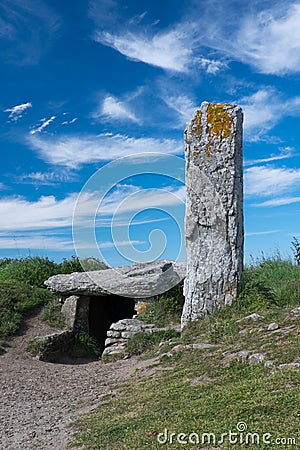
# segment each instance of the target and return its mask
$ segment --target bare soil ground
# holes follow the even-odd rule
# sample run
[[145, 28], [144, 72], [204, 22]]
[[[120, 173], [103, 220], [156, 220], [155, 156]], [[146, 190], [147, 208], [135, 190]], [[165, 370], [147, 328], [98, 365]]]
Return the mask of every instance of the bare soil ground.
[[27, 317], [24, 322], [19, 334], [10, 340], [6, 353], [0, 356], [0, 450], [24, 450], [43, 449], [63, 450], [68, 448], [68, 443], [72, 440], [73, 430], [69, 425], [82, 415], [90, 411], [100, 403], [102, 397], [113, 390], [116, 382], [124, 380], [136, 374], [142, 372], [144, 376], [153, 372], [148, 366], [153, 364], [153, 360], [143, 361], [133, 358], [106, 364], [100, 361], [74, 360], [65, 360], [60, 363], [54, 363], [42, 362], [26, 353], [26, 346], [29, 339], [38, 336], [42, 336], [55, 331], [40, 321], [37, 313]]

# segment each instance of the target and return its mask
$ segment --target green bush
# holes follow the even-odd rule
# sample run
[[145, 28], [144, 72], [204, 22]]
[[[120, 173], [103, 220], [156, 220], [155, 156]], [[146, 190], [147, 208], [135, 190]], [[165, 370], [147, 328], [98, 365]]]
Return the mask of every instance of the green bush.
[[180, 336], [180, 333], [172, 329], [167, 330], [163, 330], [157, 331], [150, 333], [139, 332], [135, 334], [129, 339], [126, 347], [127, 351], [130, 355], [138, 355], [151, 350], [157, 346], [160, 342], [175, 338]]
[[53, 275], [59, 273], [57, 264], [47, 258], [35, 257], [30, 257], [23, 259], [14, 259], [6, 264], [0, 266], [0, 280], [5, 280], [14, 279], [23, 282], [30, 286], [43, 287], [44, 281]]

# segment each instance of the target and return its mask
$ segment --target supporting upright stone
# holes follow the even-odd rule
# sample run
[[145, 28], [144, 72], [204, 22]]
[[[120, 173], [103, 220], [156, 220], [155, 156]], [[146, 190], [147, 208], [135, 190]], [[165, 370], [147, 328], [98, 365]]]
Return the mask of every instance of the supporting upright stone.
[[187, 259], [187, 274], [184, 286], [185, 302], [182, 317], [182, 327], [190, 321], [195, 321], [223, 306], [231, 304], [237, 295], [241, 282], [243, 263], [243, 184], [242, 161], [242, 129], [243, 115], [240, 107], [229, 104], [215, 104], [203, 102], [192, 118], [185, 131], [186, 157], [186, 178], [187, 198], [185, 224]]

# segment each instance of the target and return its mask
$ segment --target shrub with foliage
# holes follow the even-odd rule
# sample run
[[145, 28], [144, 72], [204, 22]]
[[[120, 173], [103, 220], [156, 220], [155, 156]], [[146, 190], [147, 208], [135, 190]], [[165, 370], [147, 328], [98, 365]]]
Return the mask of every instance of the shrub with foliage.
[[22, 259], [14, 259], [0, 266], [0, 280], [7, 280], [12, 279], [20, 281], [30, 286], [43, 287], [43, 282], [48, 278], [53, 275], [58, 273], [58, 265], [52, 261], [47, 258], [35, 257], [29, 257]]

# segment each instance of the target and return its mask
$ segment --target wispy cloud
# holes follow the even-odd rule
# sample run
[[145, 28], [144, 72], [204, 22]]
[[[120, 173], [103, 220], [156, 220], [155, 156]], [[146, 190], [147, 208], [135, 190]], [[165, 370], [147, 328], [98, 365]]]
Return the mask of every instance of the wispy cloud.
[[5, 49], [2, 55], [4, 59], [19, 65], [22, 64], [33, 64], [37, 62], [41, 56], [50, 46], [60, 26], [60, 20], [57, 14], [42, 0], [37, 0], [33, 1], [27, 0], [0, 1], [0, 37], [5, 38], [6, 42]]
[[200, 57], [198, 60], [199, 64], [200, 67], [206, 72], [211, 75], [215, 75], [221, 70], [227, 67], [226, 63], [216, 59], [209, 59], [204, 57]]
[[166, 92], [161, 95], [163, 100], [170, 109], [176, 112], [177, 116], [177, 121], [174, 121], [174, 128], [182, 127], [186, 125], [187, 121], [191, 119], [196, 108], [196, 106], [190, 97], [184, 94], [175, 96]]
[[43, 250], [48, 252], [50, 250], [59, 251], [63, 251], [74, 250], [74, 245], [72, 240], [64, 237], [45, 234], [27, 232], [26, 234], [21, 233], [17, 233], [9, 234], [0, 233], [0, 249], [15, 249], [20, 250], [25, 249], [26, 251], [35, 249], [38, 250]]
[[144, 241], [137, 240], [134, 240], [130, 241], [116, 241], [112, 242], [108, 241], [100, 243], [99, 242], [99, 246], [101, 249], [108, 248], [113, 248], [118, 247], [136, 245], [143, 244], [146, 242]]
[[117, 214], [121, 220], [124, 214], [135, 212], [135, 213], [149, 209], [161, 208], [163, 209], [167, 206], [182, 204], [185, 199], [185, 186], [173, 187], [168, 187], [164, 189], [147, 189], [133, 185], [121, 185], [112, 193], [105, 198], [99, 210], [99, 214], [100, 218], [106, 215], [110, 215], [112, 216]]
[[55, 120], [56, 116], [52, 116], [48, 119], [45, 118], [41, 119], [42, 124], [38, 126], [38, 127], [31, 130], [30, 133], [30, 134], [34, 135], [34, 134], [42, 132], [46, 127], [47, 127]]
[[131, 111], [130, 107], [123, 101], [121, 101], [111, 95], [107, 95], [103, 100], [101, 104], [99, 109], [94, 112], [92, 116], [98, 118], [105, 120], [113, 120], [111, 119], [122, 121], [131, 121], [136, 123], [140, 123], [140, 119], [137, 118], [135, 114]]
[[300, 169], [286, 168], [278, 168], [270, 166], [256, 166], [245, 169], [245, 191], [246, 195], [267, 196], [276, 195], [295, 190], [300, 187]]
[[272, 154], [271, 156], [263, 158], [250, 160], [244, 160], [244, 167], [255, 165], [263, 163], [267, 163], [276, 161], [290, 158], [294, 156], [295, 148], [287, 146], [287, 147], [282, 148], [278, 149], [281, 151], [276, 155], [277, 154]]
[[188, 43], [188, 39], [184, 32], [177, 30], [173, 30], [155, 34], [154, 36], [150, 36], [143, 33], [139, 34], [126, 32], [118, 35], [107, 32], [95, 32], [95, 40], [102, 44], [113, 48], [130, 59], [143, 62], [150, 65], [177, 72], [186, 72], [190, 65], [190, 60], [192, 56], [192, 51]]
[[71, 225], [73, 209], [77, 198], [77, 194], [71, 194], [62, 200], [58, 200], [53, 196], [42, 196], [36, 201], [31, 202], [21, 197], [9, 197], [0, 199], [0, 231], [11, 230], [17, 231], [24, 230], [34, 230], [50, 228], [58, 228], [67, 227]]
[[64, 121], [63, 120], [62, 125], [69, 125], [74, 123], [79, 119], [76, 117], [70, 120]]
[[245, 120], [245, 139], [252, 141], [259, 141], [264, 135], [264, 134], [278, 124], [283, 117], [288, 116], [294, 116], [299, 114], [300, 110], [300, 95], [289, 99], [284, 98], [282, 94], [273, 88], [266, 87], [257, 91], [255, 93], [237, 100], [237, 103], [243, 108]]
[[50, 186], [58, 184], [58, 183], [75, 181], [76, 176], [68, 171], [53, 171], [51, 172], [34, 172], [26, 174], [22, 174], [22, 175], [18, 177], [18, 183], [26, 184], [30, 184], [38, 186], [42, 185], [46, 185]]
[[274, 229], [276, 230], [260, 231], [250, 232], [246, 232], [245, 235], [246, 237], [255, 236], [264, 235], [268, 235], [278, 233], [282, 231], [278, 229]]
[[171, 139], [139, 138], [134, 138], [119, 134], [115, 135], [109, 135], [105, 134], [96, 136], [90, 135], [85, 137], [73, 136], [46, 137], [29, 136], [28, 143], [37, 153], [40, 158], [49, 163], [56, 165], [63, 165], [67, 167], [74, 168], [87, 163], [93, 163], [99, 161], [107, 161], [129, 155], [134, 155], [138, 153], [152, 152], [156, 152], [168, 154], [180, 154], [184, 151], [182, 142]]
[[253, 13], [247, 16], [241, 21], [240, 28], [236, 37], [236, 45], [232, 45], [232, 54], [237, 58], [244, 62], [249, 63], [262, 73], [282, 75], [291, 72], [298, 72], [300, 69], [300, 3], [297, 1], [288, 2], [283, 5], [282, 2], [274, 2], [272, 8]]
[[261, 207], [274, 207], [287, 205], [291, 204], [298, 203], [300, 202], [300, 197], [285, 197], [283, 198], [277, 198], [266, 201], [259, 203], [253, 204], [250, 206]]
[[15, 122], [22, 118], [24, 111], [28, 110], [27, 109], [32, 107], [32, 103], [30, 102], [28, 102], [14, 106], [10, 108], [5, 109], [4, 112], [10, 113], [8, 117], [11, 122]]

